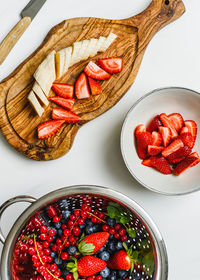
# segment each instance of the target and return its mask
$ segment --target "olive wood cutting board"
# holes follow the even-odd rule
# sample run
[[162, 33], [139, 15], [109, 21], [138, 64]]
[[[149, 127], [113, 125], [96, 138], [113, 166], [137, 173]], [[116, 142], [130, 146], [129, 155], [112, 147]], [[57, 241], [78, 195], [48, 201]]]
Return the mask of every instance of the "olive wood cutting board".
[[[75, 18], [64, 21], [53, 28], [48, 34], [41, 46], [29, 57], [8, 77], [1, 82], [0, 87], [0, 127], [5, 137], [12, 146], [28, 157], [35, 160], [50, 160], [55, 159], [63, 155], [70, 150], [77, 132], [84, 124], [102, 114], [116, 104], [127, 91], [134, 81], [138, 71], [146, 48], [154, 34], [164, 26], [180, 17], [185, 12], [185, 7], [181, 0], [153, 0], [147, 9], [141, 13], [128, 19], [120, 20], [110, 20], [94, 18]], [[57, 51], [72, 45], [74, 41], [79, 41], [92, 38], [98, 38], [101, 36], [107, 36], [111, 32], [115, 33], [118, 37], [107, 51], [99, 54], [93, 59], [117, 56], [123, 57], [124, 67], [122, 72], [113, 76], [108, 80], [102, 82], [102, 94], [98, 96], [94, 96], [86, 100], [77, 100], [72, 110], [81, 116], [81, 122], [77, 124], [65, 124], [54, 136], [44, 140], [37, 139], [37, 126], [41, 123], [51, 118], [51, 110], [55, 105], [51, 103], [46, 109], [42, 117], [38, 117], [30, 105], [27, 100], [27, 96], [34, 83], [33, 74], [37, 68], [47, 55], [53, 50]], [[74, 84], [77, 78], [87, 64], [90, 59], [73, 65], [58, 81], [64, 83]]]

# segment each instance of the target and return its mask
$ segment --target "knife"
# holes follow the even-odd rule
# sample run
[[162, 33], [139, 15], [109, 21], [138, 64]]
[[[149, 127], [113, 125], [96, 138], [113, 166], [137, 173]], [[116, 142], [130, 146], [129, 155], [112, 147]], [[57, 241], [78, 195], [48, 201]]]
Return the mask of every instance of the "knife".
[[21, 19], [14, 27], [10, 32], [5, 38], [0, 45], [0, 66], [2, 63], [6, 58], [17, 42], [26, 30], [36, 15], [45, 3], [48, 0], [31, 0], [28, 4], [22, 11], [20, 15], [21, 15]]

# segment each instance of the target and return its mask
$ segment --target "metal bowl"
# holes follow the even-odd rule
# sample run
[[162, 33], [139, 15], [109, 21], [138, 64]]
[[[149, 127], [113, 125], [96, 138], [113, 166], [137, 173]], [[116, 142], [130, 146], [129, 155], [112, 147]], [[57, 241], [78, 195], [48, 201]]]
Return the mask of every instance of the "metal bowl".
[[4, 203], [0, 208], [0, 218], [7, 207], [16, 202], [30, 202], [32, 205], [27, 208], [21, 215], [14, 224], [6, 239], [0, 229], [0, 241], [4, 244], [0, 266], [0, 273], [1, 279], [6, 280], [14, 279], [12, 275], [12, 264], [13, 252], [15, 245], [25, 226], [30, 219], [37, 213], [49, 205], [57, 203], [61, 199], [65, 198], [69, 199], [73, 207], [78, 202], [82, 200], [83, 197], [92, 197], [93, 200], [98, 199], [99, 203], [95, 206], [103, 209], [104, 202], [114, 202], [129, 210], [134, 221], [130, 223], [133, 229], [139, 227], [138, 234], [142, 233], [144, 230], [147, 234], [150, 241], [151, 240], [155, 261], [155, 270], [152, 278], [146, 278], [144, 279], [166, 280], [168, 277], [168, 261], [166, 249], [162, 236], [154, 223], [147, 213], [134, 201], [124, 195], [109, 188], [94, 186], [81, 185], [77, 186], [67, 187], [51, 192], [37, 200], [33, 197], [23, 196], [16, 197]]

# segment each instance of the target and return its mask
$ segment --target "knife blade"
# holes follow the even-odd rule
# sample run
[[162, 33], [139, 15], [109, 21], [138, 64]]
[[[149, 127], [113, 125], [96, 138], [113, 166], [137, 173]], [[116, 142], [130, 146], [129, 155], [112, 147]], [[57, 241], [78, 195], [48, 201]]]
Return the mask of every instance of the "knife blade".
[[47, 0], [31, 0], [27, 5], [22, 11], [20, 15], [22, 19], [18, 22], [15, 26], [5, 38], [0, 45], [0, 65], [1, 65], [15, 45], [20, 38], [28, 27], [36, 15], [43, 6]]
[[36, 15], [43, 6], [47, 0], [31, 0], [23, 10], [22, 9], [21, 16], [22, 18], [26, 17], [30, 17], [32, 21]]

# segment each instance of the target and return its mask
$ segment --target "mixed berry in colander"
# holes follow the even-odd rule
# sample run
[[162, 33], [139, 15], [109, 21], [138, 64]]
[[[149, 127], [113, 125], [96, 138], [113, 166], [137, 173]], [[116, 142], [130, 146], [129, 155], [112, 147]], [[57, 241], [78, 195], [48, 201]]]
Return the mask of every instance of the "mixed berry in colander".
[[15, 245], [13, 259], [12, 278], [16, 280], [75, 280], [79, 279], [90, 280], [139, 280], [155, 279], [155, 255], [153, 246], [148, 232], [146, 228], [136, 215], [127, 208], [109, 199], [101, 197], [88, 195], [77, 195], [73, 197], [64, 198], [45, 207], [30, 220], [24, 228]]

